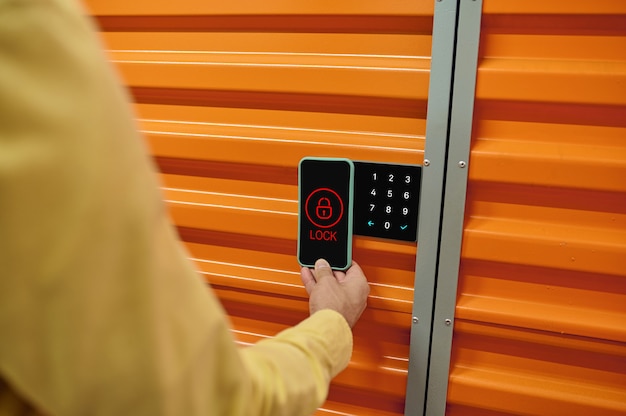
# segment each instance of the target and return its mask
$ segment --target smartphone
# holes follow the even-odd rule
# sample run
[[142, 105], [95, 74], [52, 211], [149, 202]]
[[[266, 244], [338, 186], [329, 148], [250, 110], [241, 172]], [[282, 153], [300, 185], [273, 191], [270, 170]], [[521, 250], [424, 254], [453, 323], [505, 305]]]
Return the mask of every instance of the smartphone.
[[334, 270], [345, 270], [350, 267], [352, 260], [353, 195], [354, 167], [352, 160], [341, 158], [324, 158], [306, 157], [300, 161], [298, 173], [299, 211], [298, 248], [298, 262], [305, 267], [313, 267], [316, 261], [321, 258], [326, 259]]

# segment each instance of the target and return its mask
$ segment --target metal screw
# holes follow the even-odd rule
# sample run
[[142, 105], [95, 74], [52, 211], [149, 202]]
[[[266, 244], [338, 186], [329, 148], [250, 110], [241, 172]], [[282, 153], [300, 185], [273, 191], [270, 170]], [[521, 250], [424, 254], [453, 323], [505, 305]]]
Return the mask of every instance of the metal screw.
[[467, 165], [468, 164], [464, 161], [460, 161], [459, 160], [458, 165], [461, 168], [465, 168]]
[[446, 319], [445, 322], [446, 326], [450, 326], [452, 322], [451, 319]]
[[426, 159], [424, 159], [424, 166], [430, 166], [430, 160]]
[[418, 324], [419, 320], [418, 317], [413, 317], [412, 320], [414, 324]]

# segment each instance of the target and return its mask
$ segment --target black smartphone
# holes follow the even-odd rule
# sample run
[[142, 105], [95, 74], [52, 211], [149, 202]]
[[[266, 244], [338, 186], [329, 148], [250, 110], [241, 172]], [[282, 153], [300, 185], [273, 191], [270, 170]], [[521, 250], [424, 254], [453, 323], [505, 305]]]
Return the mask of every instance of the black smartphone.
[[306, 157], [300, 161], [298, 172], [299, 211], [298, 250], [297, 256], [299, 263], [305, 267], [313, 267], [316, 260], [323, 258], [328, 261], [332, 268], [338, 270], [345, 270], [350, 267], [352, 260], [353, 196], [354, 166], [352, 160], [341, 158], [324, 158]]

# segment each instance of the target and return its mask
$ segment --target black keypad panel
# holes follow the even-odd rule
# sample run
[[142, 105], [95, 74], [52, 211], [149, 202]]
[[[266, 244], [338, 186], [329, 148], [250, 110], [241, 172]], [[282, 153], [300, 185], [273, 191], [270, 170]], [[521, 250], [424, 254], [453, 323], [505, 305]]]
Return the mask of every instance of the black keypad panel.
[[354, 204], [354, 217], [353, 230], [354, 234], [360, 235], [407, 241], [416, 241], [417, 237], [418, 210], [421, 181], [421, 166], [415, 165], [396, 165], [366, 162], [354, 162], [355, 171]]

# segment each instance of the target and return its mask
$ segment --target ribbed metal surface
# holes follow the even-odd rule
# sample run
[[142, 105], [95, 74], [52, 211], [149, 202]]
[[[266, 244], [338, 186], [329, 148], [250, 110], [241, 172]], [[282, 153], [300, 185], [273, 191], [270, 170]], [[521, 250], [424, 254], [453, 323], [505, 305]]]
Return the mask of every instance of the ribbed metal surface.
[[[382, 1], [329, 3], [272, 1], [225, 2], [186, 0], [176, 2], [91, 0], [85, 2], [99, 24], [109, 55], [135, 97], [138, 121], [162, 173], [165, 194], [174, 219], [192, 257], [227, 309], [238, 341], [244, 345], [271, 335], [307, 316], [308, 305], [295, 256], [297, 229], [297, 163], [303, 156], [330, 156], [394, 163], [422, 164], [429, 73], [433, 6], [431, 1], [390, 3]], [[355, 351], [349, 368], [333, 382], [328, 400], [317, 414], [392, 416], [403, 413], [407, 372], [416, 245], [356, 237], [353, 257], [362, 264], [372, 284], [369, 308], [355, 330]]]
[[447, 408], [448, 415], [626, 415], [626, 3], [622, 1], [484, 1], [466, 210]]

